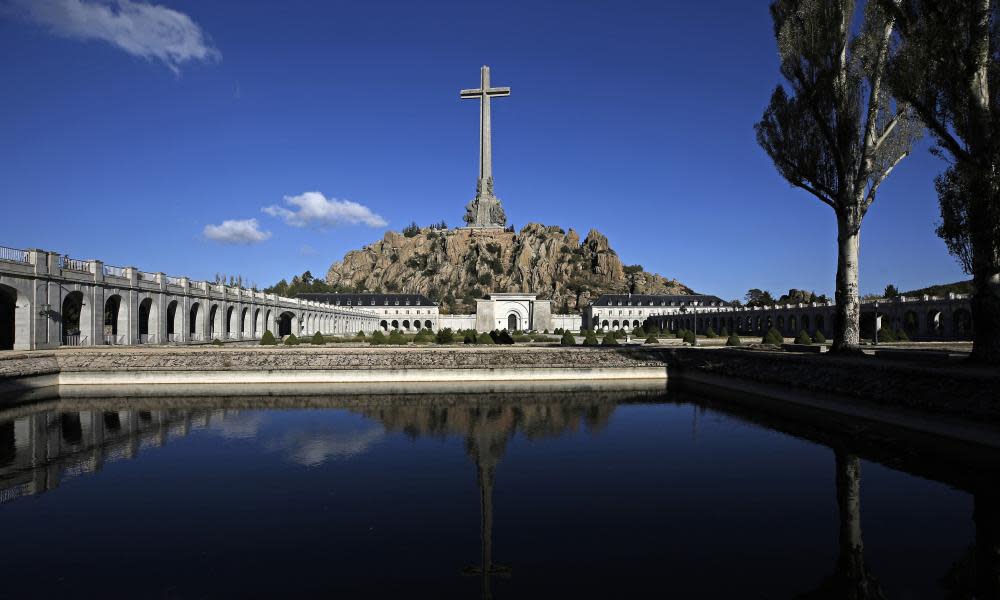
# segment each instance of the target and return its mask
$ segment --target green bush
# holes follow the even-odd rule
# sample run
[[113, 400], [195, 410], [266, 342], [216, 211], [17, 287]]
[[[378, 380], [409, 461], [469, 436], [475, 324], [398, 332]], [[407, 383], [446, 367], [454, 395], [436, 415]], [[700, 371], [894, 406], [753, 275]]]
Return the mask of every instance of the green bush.
[[604, 337], [601, 343], [602, 346], [615, 346], [620, 345], [616, 338], [612, 333], [607, 333]]
[[762, 338], [762, 344], [771, 344], [779, 346], [785, 342], [782, 335], [776, 328], [771, 328], [766, 332]]
[[290, 334], [284, 339], [283, 343], [290, 346], [299, 345], [299, 340], [294, 334]]
[[895, 335], [891, 329], [880, 329], [878, 333], [878, 342], [893, 342], [897, 341]]
[[222, 346], [223, 344], [223, 342], [217, 338], [214, 338], [211, 344], [217, 346]]
[[513, 338], [509, 332], [505, 329], [500, 331], [495, 330], [489, 334], [493, 339], [495, 343], [499, 344], [508, 345], [512, 345], [515, 343]]
[[824, 334], [821, 330], [817, 330], [813, 336], [812, 339], [814, 343], [821, 344], [825, 343], [827, 341]]
[[588, 330], [585, 336], [583, 343], [584, 346], [598, 346], [599, 344], [596, 334], [593, 330]]
[[382, 345], [386, 343], [386, 337], [381, 330], [377, 330], [371, 335], [370, 345]]
[[546, 327], [543, 331], [544, 334], [548, 334], [549, 332], [549, 331]]
[[795, 344], [807, 345], [811, 345], [813, 343], [811, 338], [803, 328], [795, 339]]
[[732, 334], [727, 337], [726, 346], [741, 346], [742, 342], [741, 338], [737, 334]]
[[896, 337], [897, 341], [911, 341], [908, 335], [904, 329], [898, 329], [896, 332]]
[[270, 330], [266, 330], [262, 336], [260, 341], [260, 345], [277, 345], [277, 340], [273, 334]]
[[650, 334], [646, 339], [644, 343], [647, 344], [656, 344], [659, 342], [658, 338], [654, 335]]
[[444, 328], [439, 330], [435, 335], [435, 342], [438, 344], [451, 344], [454, 340], [454, 333], [452, 329], [448, 328]]
[[715, 331], [710, 325], [705, 334], [707, 338], [714, 338], [718, 337], [718, 335]]
[[692, 331], [685, 331], [684, 337], [683, 338], [683, 342], [691, 344], [696, 344], [696, 334]]
[[575, 337], [569, 332], [567, 331], [562, 334], [560, 341], [560, 346], [575, 346], [576, 342]]
[[675, 338], [680, 339], [684, 339], [686, 334], [686, 330], [682, 328], [680, 330], [679, 328], [675, 335]]
[[391, 332], [387, 339], [387, 343], [391, 345], [405, 345], [409, 342], [405, 337], [400, 330], [396, 329]]
[[423, 329], [414, 336], [413, 342], [416, 344], [427, 344], [432, 342], [436, 338], [427, 329]]
[[463, 334], [463, 343], [467, 345], [472, 345], [477, 343], [477, 337], [475, 333], [470, 331], [465, 331]]
[[363, 330], [359, 330], [356, 336], [356, 337], [361, 338], [365, 338], [366, 336], [365, 332]]
[[493, 339], [489, 334], [484, 332], [479, 334], [475, 339], [477, 344], [486, 345], [495, 345], [496, 342]]
[[726, 338], [728, 339], [730, 336], [730, 334], [726, 326], [723, 326], [719, 334], [719, 337]]
[[323, 335], [318, 331], [313, 334], [313, 336], [310, 343], [314, 345], [325, 345], [326, 341]]

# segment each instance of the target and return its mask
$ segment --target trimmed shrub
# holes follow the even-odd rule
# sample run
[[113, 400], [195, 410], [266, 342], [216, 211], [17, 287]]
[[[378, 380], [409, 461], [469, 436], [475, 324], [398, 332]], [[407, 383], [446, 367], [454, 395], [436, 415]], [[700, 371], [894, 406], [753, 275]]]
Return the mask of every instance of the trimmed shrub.
[[658, 338], [654, 335], [650, 334], [646, 339], [644, 343], [647, 344], [656, 344], [659, 342]]
[[718, 337], [718, 335], [712, 327], [710, 326], [705, 334], [707, 338], [714, 338]]
[[807, 345], [811, 345], [813, 343], [811, 338], [803, 328], [795, 339], [795, 344]]
[[691, 344], [696, 344], [696, 334], [692, 331], [689, 330], [684, 333], [683, 342]]
[[496, 335], [491, 334], [491, 336], [497, 344], [512, 345], [516, 342], [508, 331], [505, 329], [497, 332], [494, 332]]
[[438, 331], [435, 335], [435, 342], [438, 344], [451, 344], [454, 340], [454, 333], [452, 329], [448, 328], [443, 328]]
[[465, 331], [463, 335], [463, 343], [467, 345], [472, 345], [477, 343], [477, 337], [474, 332], [469, 331]]
[[495, 345], [496, 342], [493, 339], [489, 334], [484, 332], [479, 334], [475, 339], [475, 343], [483, 345]]
[[215, 346], [222, 346], [223, 344], [223, 342], [217, 338], [214, 338], [211, 344]]
[[266, 330], [262, 336], [260, 341], [260, 345], [277, 345], [277, 340], [273, 334], [270, 330]]
[[686, 330], [682, 328], [676, 332], [675, 337], [677, 339], [683, 339], [685, 338]]
[[766, 332], [762, 338], [762, 344], [768, 344], [777, 345], [779, 346], [784, 343], [784, 339], [781, 333], [775, 328], [772, 328]]
[[588, 330], [585, 336], [583, 343], [584, 346], [598, 346], [599, 344], [596, 334], [593, 330]]
[[290, 346], [299, 345], [299, 340], [294, 334], [290, 334], [284, 339], [283, 343]]
[[546, 327], [543, 331], [544, 334], [548, 334], [549, 332], [549, 331]]
[[560, 341], [560, 346], [575, 346], [576, 342], [575, 338], [571, 333], [567, 331], [562, 334]]
[[741, 338], [735, 334], [731, 334], [731, 335], [727, 337], [726, 346], [741, 346], [742, 342]]
[[310, 343], [314, 345], [323, 345], [326, 343], [326, 339], [324, 337], [321, 333], [317, 331], [313, 336]]
[[400, 330], [396, 329], [391, 332], [387, 339], [387, 343], [391, 345], [405, 345], [409, 342], [404, 336]]
[[812, 338], [814, 343], [821, 344], [827, 341], [824, 334], [821, 330], [817, 330]]
[[604, 337], [601, 343], [602, 346], [615, 346], [619, 345], [618, 341], [614, 335], [608, 332]]
[[891, 329], [880, 329], [878, 333], [878, 342], [893, 342], [897, 341], [895, 335]]
[[382, 345], [386, 343], [386, 337], [381, 330], [377, 330], [371, 335], [370, 345]]
[[422, 329], [413, 339], [413, 343], [418, 344], [426, 344], [431, 343], [435, 339], [433, 335], [429, 333], [426, 329]]
[[896, 332], [896, 337], [897, 341], [911, 341], [908, 335], [904, 329], [898, 329]]
[[366, 336], [365, 332], [363, 330], [359, 330], [356, 337], [363, 338], [367, 337]]
[[719, 337], [726, 338], [728, 339], [730, 336], [730, 334], [726, 326], [723, 326], [719, 334]]

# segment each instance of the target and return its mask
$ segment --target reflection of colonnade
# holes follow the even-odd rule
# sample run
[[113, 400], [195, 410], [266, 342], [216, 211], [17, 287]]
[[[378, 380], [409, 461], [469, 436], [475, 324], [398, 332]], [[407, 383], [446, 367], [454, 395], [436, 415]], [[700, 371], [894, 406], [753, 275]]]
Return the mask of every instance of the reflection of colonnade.
[[135, 458], [143, 448], [164, 446], [170, 438], [185, 436], [193, 430], [204, 428], [226, 416], [226, 412], [218, 410], [171, 411], [114, 410], [110, 411], [39, 412], [0, 423], [0, 503], [23, 496], [40, 494], [58, 487], [63, 477], [97, 472], [108, 462]]

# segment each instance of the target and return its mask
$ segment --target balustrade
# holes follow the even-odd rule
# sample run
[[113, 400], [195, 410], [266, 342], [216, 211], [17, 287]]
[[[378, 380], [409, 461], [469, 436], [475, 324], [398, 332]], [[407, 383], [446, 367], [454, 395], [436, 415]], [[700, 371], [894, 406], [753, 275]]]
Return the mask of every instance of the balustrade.
[[30, 253], [26, 250], [17, 249], [0, 246], [0, 260], [24, 264], [31, 264], [30, 259]]

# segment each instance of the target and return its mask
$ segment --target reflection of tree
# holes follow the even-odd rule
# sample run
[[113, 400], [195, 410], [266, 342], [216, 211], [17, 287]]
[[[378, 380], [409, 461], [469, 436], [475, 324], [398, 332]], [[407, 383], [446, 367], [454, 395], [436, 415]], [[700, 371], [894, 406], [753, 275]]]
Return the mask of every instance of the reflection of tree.
[[839, 600], [873, 600], [885, 598], [877, 579], [870, 573], [864, 560], [860, 507], [860, 459], [855, 455], [846, 453], [840, 450], [835, 450], [836, 464], [836, 488], [839, 516], [839, 542], [840, 548], [835, 572], [830, 576], [814, 591], [800, 596], [799, 598]]

